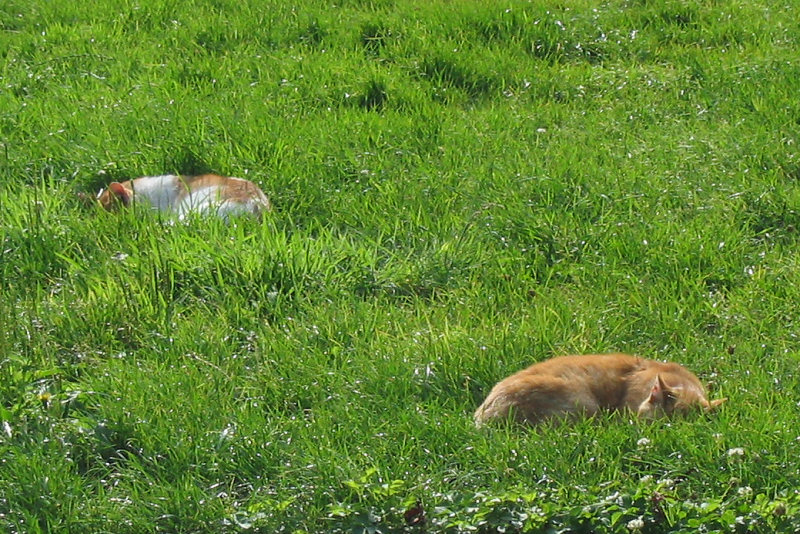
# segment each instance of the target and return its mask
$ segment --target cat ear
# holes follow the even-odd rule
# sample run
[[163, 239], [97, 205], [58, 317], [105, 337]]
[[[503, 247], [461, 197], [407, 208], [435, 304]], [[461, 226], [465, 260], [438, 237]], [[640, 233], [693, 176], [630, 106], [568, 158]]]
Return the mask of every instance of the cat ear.
[[706, 411], [709, 411], [713, 410], [720, 405], [724, 403], [729, 399], [726, 398], [722, 398], [720, 399], [716, 399], [709, 401], [707, 408], [706, 406]]
[[121, 183], [117, 182], [111, 182], [108, 187], [108, 191], [118, 198], [125, 206], [129, 206], [131, 203], [131, 194]]
[[666, 386], [660, 376], [661, 375], [657, 375], [654, 381], [650, 392], [649, 401], [652, 404], [663, 404]]

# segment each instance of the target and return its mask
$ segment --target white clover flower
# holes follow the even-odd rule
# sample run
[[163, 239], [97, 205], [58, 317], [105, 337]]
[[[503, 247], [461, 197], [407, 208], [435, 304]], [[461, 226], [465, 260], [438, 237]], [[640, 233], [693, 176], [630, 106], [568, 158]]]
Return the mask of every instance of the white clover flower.
[[649, 483], [652, 479], [653, 478], [651, 474], [650, 476], [649, 474], [644, 476], [640, 479], [640, 483], [643, 484]]
[[633, 531], [639, 531], [645, 527], [644, 522], [641, 515], [638, 518], [628, 521], [626, 525], [627, 529]]
[[743, 496], [746, 497], [752, 495], [753, 491], [752, 487], [748, 486], [743, 486], [739, 488], [738, 488], [737, 492], [739, 496]]
[[664, 487], [671, 488], [674, 484], [674, 480], [668, 478], [664, 478], [657, 481], [657, 484]]
[[642, 448], [647, 448], [651, 445], [651, 440], [645, 437], [643, 437], [637, 441], [637, 447]]
[[744, 448], [738, 447], [736, 448], [732, 448], [727, 451], [727, 455], [730, 457], [735, 456], [744, 456], [745, 453]]

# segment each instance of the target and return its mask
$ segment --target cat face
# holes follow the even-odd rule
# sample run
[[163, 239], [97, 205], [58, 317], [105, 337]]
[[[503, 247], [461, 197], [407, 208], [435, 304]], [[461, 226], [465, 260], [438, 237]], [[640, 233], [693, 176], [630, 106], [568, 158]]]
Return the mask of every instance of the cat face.
[[127, 206], [131, 204], [133, 196], [133, 191], [128, 189], [119, 182], [113, 182], [105, 189], [101, 190], [97, 197], [98, 201], [103, 208], [108, 211], [115, 211], [120, 205]]
[[679, 384], [670, 386], [663, 380], [661, 376], [657, 375], [651, 387], [649, 395], [638, 407], [637, 416], [645, 418], [653, 418], [666, 415], [670, 416], [675, 413], [684, 414], [696, 409], [701, 409], [709, 411], [715, 408], [728, 399], [716, 399], [709, 402], [701, 391], [690, 385]]

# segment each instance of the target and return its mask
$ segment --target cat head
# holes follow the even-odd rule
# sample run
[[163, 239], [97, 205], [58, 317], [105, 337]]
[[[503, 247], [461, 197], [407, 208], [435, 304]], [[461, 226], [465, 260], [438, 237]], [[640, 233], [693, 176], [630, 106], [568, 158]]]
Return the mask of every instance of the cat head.
[[684, 414], [699, 408], [705, 411], [711, 411], [728, 399], [724, 398], [708, 401], [702, 391], [692, 386], [687, 387], [682, 385], [670, 386], [663, 380], [661, 376], [657, 375], [652, 385], [648, 396], [640, 405], [637, 411], [637, 416], [648, 418], [658, 417], [662, 415], [670, 416], [674, 413]]
[[98, 193], [97, 200], [103, 208], [109, 211], [114, 211], [121, 205], [126, 207], [130, 206], [133, 200], [133, 191], [127, 188], [122, 184], [118, 182], [111, 182], [107, 188], [102, 190]]

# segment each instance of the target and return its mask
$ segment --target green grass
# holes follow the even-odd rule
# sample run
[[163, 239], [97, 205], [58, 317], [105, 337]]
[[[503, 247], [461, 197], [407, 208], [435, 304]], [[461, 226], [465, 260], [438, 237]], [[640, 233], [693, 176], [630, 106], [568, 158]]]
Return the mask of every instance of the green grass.
[[[498, 531], [643, 532], [768, 532], [800, 529], [800, 390], [797, 304], [800, 298], [800, 138], [800, 10], [790, 3], [721, 1], [419, 2], [415, 0], [320, 2], [104, 0], [88, 7], [57, 2], [6, 0], [0, 11], [0, 530], [11, 532], [490, 532]], [[471, 414], [496, 381], [532, 363], [558, 354], [621, 351], [684, 363], [729, 402], [711, 416], [647, 423], [612, 417], [570, 426], [474, 428]], [[107, 214], [78, 200], [110, 181], [148, 174], [206, 171], [246, 177], [262, 185], [277, 209], [261, 224], [197, 219], [184, 224], [129, 213]]]

